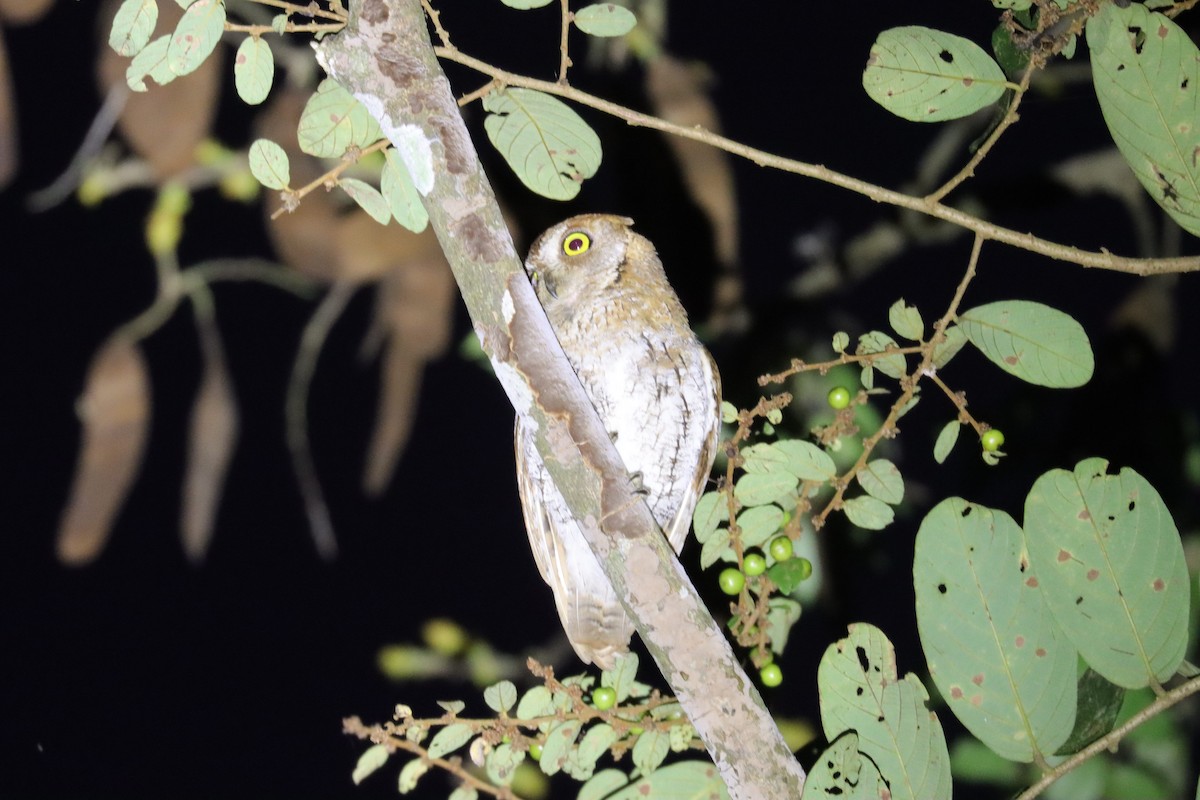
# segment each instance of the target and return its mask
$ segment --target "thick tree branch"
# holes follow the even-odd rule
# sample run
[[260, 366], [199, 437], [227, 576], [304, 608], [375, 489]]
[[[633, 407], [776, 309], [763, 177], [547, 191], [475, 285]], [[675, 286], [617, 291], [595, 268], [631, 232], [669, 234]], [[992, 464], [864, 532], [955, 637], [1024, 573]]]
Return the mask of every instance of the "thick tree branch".
[[427, 147], [432, 156], [434, 181], [424, 196], [431, 222], [450, 262], [476, 330], [514, 407], [538, 429], [538, 447], [550, 472], [663, 673], [690, 718], [735, 798], [793, 798], [799, 796], [804, 776], [753, 686], [664, 539], [643, 499], [638, 495], [607, 433], [560, 348], [529, 283], [429, 39], [419, 0], [359, 0], [350, 4], [350, 21], [344, 31], [321, 42], [317, 55], [328, 71], [367, 106], [402, 155], [419, 161]]

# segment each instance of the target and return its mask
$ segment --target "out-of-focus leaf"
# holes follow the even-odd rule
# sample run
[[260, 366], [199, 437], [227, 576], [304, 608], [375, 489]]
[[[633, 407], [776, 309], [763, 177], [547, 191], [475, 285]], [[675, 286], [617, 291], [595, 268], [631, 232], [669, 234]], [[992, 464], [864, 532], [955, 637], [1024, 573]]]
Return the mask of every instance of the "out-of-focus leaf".
[[11, 180], [17, 169], [19, 159], [15, 100], [8, 57], [3, 35], [0, 33], [0, 189], [4, 188]]
[[[127, 99], [118, 122], [118, 128], [125, 141], [136, 154], [147, 160], [160, 180], [175, 175], [193, 165], [196, 147], [210, 134], [219, 95], [224, 56], [220, 48], [191, 74], [162, 85], [152, 87], [150, 91], [131, 94]], [[126, 82], [125, 72], [129, 62], [106, 45], [100, 48], [98, 71], [101, 90], [107, 92], [116, 84]], [[183, 13], [175, 3], [160, 3], [155, 35], [162, 36], [173, 30]], [[118, 4], [110, 1], [101, 15], [100, 29], [106, 37]], [[139, 57], [158, 45], [157, 39], [144, 50]]]
[[117, 333], [104, 344], [93, 358], [78, 408], [83, 426], [81, 449], [72, 486], [58, 531], [57, 552], [60, 560], [69, 564], [81, 564], [93, 560], [104, 546], [116, 516], [139, 470], [150, 422], [151, 406], [150, 386], [145, 364], [137, 344]]
[[444, 352], [448, 345], [451, 331], [455, 285], [448, 265], [432, 234], [415, 235], [405, 232], [411, 238], [424, 240], [427, 247], [424, 258], [403, 262], [393, 269], [384, 280], [376, 309], [377, 324], [387, 331], [376, 421], [368, 451], [363, 480], [365, 493], [378, 496], [388, 484], [410, 433], [420, 388], [422, 371], [426, 362]]
[[[675, 136], [667, 136], [666, 140], [679, 164], [684, 183], [691, 197], [708, 218], [712, 226], [717, 260], [722, 265], [731, 266], [737, 263], [739, 226], [733, 170], [727, 154], [709, 145]], [[721, 123], [715, 107], [707, 93], [707, 79], [703, 71], [664, 54], [659, 55], [647, 64], [645, 88], [652, 109], [659, 118], [687, 127], [699, 126], [715, 133], [721, 133]]]
[[181, 533], [184, 550], [190, 561], [199, 562], [205, 558], [214, 529], [214, 524], [229, 466], [238, 438], [239, 414], [218, 331], [210, 319], [200, 323], [201, 352], [204, 364], [203, 374], [191, 416], [181, 515]]
[[33, 23], [42, 17], [52, 4], [54, 0], [0, 0], [0, 19], [7, 25], [13, 26]]

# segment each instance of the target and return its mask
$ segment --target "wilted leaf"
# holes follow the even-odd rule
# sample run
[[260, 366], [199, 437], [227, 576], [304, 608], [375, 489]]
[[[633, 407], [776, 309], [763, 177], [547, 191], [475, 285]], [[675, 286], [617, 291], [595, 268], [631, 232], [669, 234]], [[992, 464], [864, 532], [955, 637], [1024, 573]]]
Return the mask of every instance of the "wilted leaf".
[[119, 333], [108, 340], [93, 358], [78, 407], [83, 427], [81, 449], [72, 486], [58, 532], [57, 549], [59, 560], [69, 564], [80, 564], [94, 559], [104, 546], [116, 516], [139, 470], [150, 422], [151, 406], [150, 386], [145, 364], [138, 346]]
[[184, 550], [191, 561], [198, 562], [204, 559], [212, 536], [216, 514], [238, 436], [239, 414], [218, 331], [212, 321], [200, 324], [201, 351], [204, 362], [204, 372], [191, 415], [181, 517], [181, 531]]
[[[129, 94], [118, 122], [118, 129], [131, 149], [149, 162], [158, 178], [172, 177], [192, 165], [197, 145], [209, 135], [215, 114], [223, 66], [223, 50], [218, 50], [192, 73], [167, 84], [151, 87], [150, 91]], [[105, 45], [100, 48], [98, 72], [101, 89], [107, 93], [114, 85], [126, 83], [125, 71], [129, 62]], [[159, 3], [159, 13], [155, 35], [164, 35], [173, 29], [184, 13], [174, 2]], [[100, 19], [102, 35], [107, 36], [118, 4], [110, 1]], [[145, 55], [158, 42], [153, 42], [139, 56]]]

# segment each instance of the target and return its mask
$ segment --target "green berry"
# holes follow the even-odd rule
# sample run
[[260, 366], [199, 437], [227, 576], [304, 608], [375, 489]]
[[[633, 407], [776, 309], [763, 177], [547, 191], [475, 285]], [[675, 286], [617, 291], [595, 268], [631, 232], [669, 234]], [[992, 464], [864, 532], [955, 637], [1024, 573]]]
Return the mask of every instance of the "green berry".
[[728, 595], [736, 595], [740, 593], [745, 584], [745, 575], [735, 568], [731, 567], [725, 569], [719, 574], [718, 581], [721, 591]]
[[789, 537], [784, 534], [773, 539], [770, 543], [768, 548], [771, 556], [778, 562], [785, 561], [792, 557], [794, 550], [793, 545]]
[[984, 432], [981, 437], [981, 443], [982, 447], [985, 452], [996, 452], [1005, 443], [1005, 437], [1002, 431], [996, 428], [992, 428]]
[[773, 688], [778, 686], [782, 683], [783, 677], [781, 668], [776, 663], [770, 663], [761, 668], [759, 674], [760, 680], [763, 685], [769, 688]]
[[848, 389], [841, 386], [837, 386], [829, 391], [827, 398], [829, 405], [836, 410], [840, 410], [848, 407], [851, 401], [851, 395]]
[[537, 742], [533, 742], [529, 746], [528, 754], [532, 760], [539, 761], [543, 752], [543, 745]]
[[716, 576], [716, 582], [724, 593], [728, 595], [738, 595], [746, 583], [746, 577], [734, 567], [731, 566], [721, 571], [721, 575]]
[[611, 709], [616, 705], [617, 699], [616, 691], [610, 687], [602, 687], [595, 689], [592, 693], [592, 705], [598, 710], [603, 711]]
[[758, 552], [752, 551], [745, 554], [743, 561], [743, 569], [746, 576], [753, 577], [761, 574], [766, 571], [767, 565], [766, 560], [762, 554]]
[[800, 570], [800, 580], [806, 580], [812, 576], [813, 568], [811, 561], [804, 557], [800, 557], [796, 560], [799, 562]]

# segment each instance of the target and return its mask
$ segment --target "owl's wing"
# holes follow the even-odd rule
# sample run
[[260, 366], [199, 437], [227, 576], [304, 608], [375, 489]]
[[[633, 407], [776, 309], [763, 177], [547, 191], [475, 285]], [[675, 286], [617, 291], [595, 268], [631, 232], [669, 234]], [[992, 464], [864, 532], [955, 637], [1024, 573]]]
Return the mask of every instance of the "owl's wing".
[[515, 428], [514, 441], [519, 494], [532, 552], [542, 577], [551, 588], [562, 626], [575, 651], [585, 663], [594, 663], [604, 669], [611, 668], [616, 656], [627, 651], [634, 627], [617, 598], [607, 578], [551, 481], [531, 435], [523, 428], [519, 416]]
[[701, 348], [704, 357], [701, 369], [690, 374], [699, 385], [695, 396], [706, 398], [708, 404], [689, 417], [697, 424], [707, 426], [703, 449], [696, 465], [692, 480], [682, 498], [676, 515], [664, 532], [676, 553], [680, 553], [686, 541], [692, 522], [693, 511], [707, 483], [715, 458], [720, 441], [721, 425], [720, 407], [721, 399], [721, 381], [713, 358], [705, 349]]

